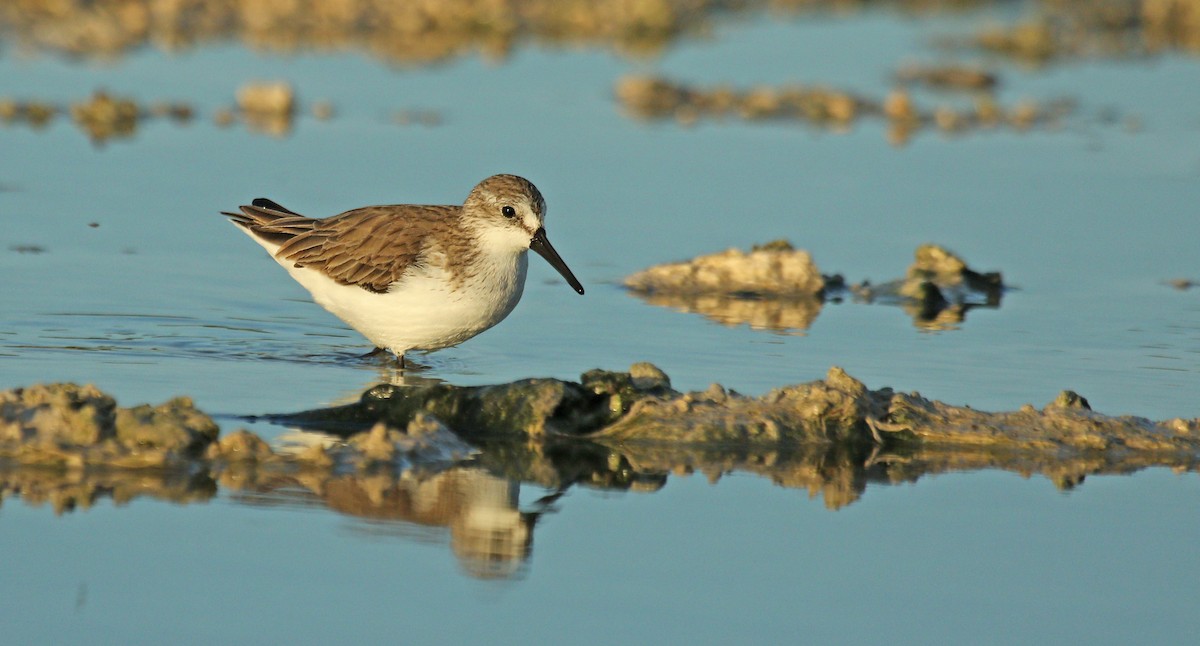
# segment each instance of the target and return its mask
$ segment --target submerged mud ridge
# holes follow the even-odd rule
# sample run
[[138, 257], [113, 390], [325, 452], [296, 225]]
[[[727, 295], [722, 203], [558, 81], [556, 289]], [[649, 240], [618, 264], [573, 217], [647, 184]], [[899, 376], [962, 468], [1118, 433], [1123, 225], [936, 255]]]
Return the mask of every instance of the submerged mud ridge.
[[[67, 105], [45, 100], [0, 96], [0, 126], [26, 126], [36, 130], [46, 128], [60, 116], [65, 115], [97, 145], [111, 140], [132, 138], [147, 123], [165, 118], [177, 124], [186, 125], [199, 115], [198, 109], [185, 101], [158, 101], [146, 103], [130, 97], [115, 96], [99, 89], [87, 98], [71, 102]], [[250, 81], [239, 85], [233, 104], [217, 108], [211, 114], [212, 123], [222, 128], [242, 123], [248, 132], [280, 137], [289, 135], [301, 115], [302, 104], [293, 85], [283, 81]], [[404, 109], [394, 113], [392, 122], [398, 125], [436, 126], [443, 120], [439, 111]], [[307, 104], [309, 114], [318, 121], [329, 121], [336, 113], [336, 106], [328, 100], [318, 99]]]
[[999, 271], [981, 272], [973, 269], [959, 256], [939, 245], [925, 244], [915, 250], [913, 263], [908, 267], [903, 278], [876, 284], [866, 281], [846, 287], [855, 300], [867, 303], [898, 305], [908, 313], [916, 327], [928, 330], [953, 328], [965, 321], [967, 312], [975, 308], [999, 309], [1004, 293], [1008, 290]]
[[615, 96], [628, 115], [641, 120], [671, 119], [689, 126], [703, 119], [717, 120], [735, 118], [750, 121], [786, 121], [802, 123], [836, 131], [845, 131], [862, 119], [883, 119], [887, 124], [886, 136], [894, 145], [903, 145], [922, 129], [933, 128], [947, 134], [1002, 128], [1024, 131], [1034, 128], [1057, 128], [1075, 111], [1074, 101], [1062, 99], [1040, 103], [1027, 101], [1008, 106], [1000, 105], [990, 93], [977, 96], [969, 109], [943, 105], [930, 109], [920, 107], [907, 90], [896, 90], [884, 97], [868, 97], [841, 90], [819, 86], [787, 85], [739, 89], [728, 86], [700, 87], [653, 76], [628, 76], [615, 83]]
[[95, 143], [102, 143], [110, 139], [120, 139], [132, 137], [140, 126], [153, 119], [167, 118], [176, 123], [183, 124], [190, 122], [194, 115], [194, 108], [187, 103], [176, 101], [162, 101], [144, 105], [130, 98], [111, 95], [102, 90], [98, 90], [85, 100], [74, 101], [68, 106], [42, 100], [20, 100], [8, 97], [0, 97], [0, 125], [23, 124], [35, 129], [45, 128], [60, 114], [69, 115], [73, 123]]
[[1107, 58], [1138, 58], [1174, 50], [1193, 54], [1200, 53], [1200, 0], [1119, 0], [1102, 2], [1043, 0], [1030, 15], [1011, 25], [985, 27], [966, 39], [946, 39], [945, 45], [979, 50], [1012, 58], [1029, 64], [1040, 65], [1059, 60]]
[[834, 510], [859, 499], [869, 483], [912, 482], [927, 474], [980, 469], [1004, 469], [1026, 475], [1040, 472], [1064, 489], [1078, 485], [1087, 475], [1128, 473], [1153, 466], [1200, 471], [1200, 419], [1155, 422], [1139, 417], [1112, 417], [1092, 411], [1083, 397], [1066, 390], [1041, 410], [1028, 405], [1012, 412], [990, 413], [930, 400], [917, 393], [898, 393], [888, 388], [872, 390], [835, 366], [823, 380], [778, 388], [758, 398], [742, 395], [716, 384], [699, 393], [674, 391], [666, 374], [650, 364], [636, 364], [627, 372], [589, 371], [577, 382], [538, 378], [482, 387], [431, 386], [410, 388], [382, 385], [368, 391], [357, 404], [272, 417], [278, 423], [343, 434], [380, 422], [395, 426], [422, 414], [438, 418], [482, 452], [473, 461], [504, 477], [549, 487], [584, 486], [652, 491], [662, 487], [670, 476], [701, 472], [714, 482], [733, 471], [756, 473], [784, 487], [806, 489]]
[[[478, 51], [499, 59], [523, 41], [598, 45], [633, 54], [657, 53], [681, 38], [710, 33], [723, 21], [757, 13], [846, 15], [854, 9], [890, 7], [916, 14], [998, 4], [995, 0], [624, 0], [412, 0], [389, 2], [374, 0], [329, 0], [314, 3], [289, 0], [62, 0], [50, 3], [39, 0], [0, 0], [0, 33], [27, 49], [43, 50], [81, 57], [112, 57], [147, 45], [172, 52], [208, 43], [233, 40], [271, 51], [358, 49], [394, 63], [425, 64]], [[1012, 26], [992, 28], [966, 41], [971, 46], [1039, 62], [1065, 56], [1114, 55], [1136, 56], [1171, 49], [1200, 52], [1200, 0], [1045, 0], [1031, 4], [1031, 11]]]
[[917, 393], [897, 393], [888, 388], [873, 391], [835, 366], [823, 380], [777, 388], [760, 397], [742, 395], [716, 384], [704, 391], [682, 392], [672, 389], [667, 375], [651, 364], [635, 364], [629, 372], [589, 371], [577, 382], [548, 379], [530, 379], [490, 386], [464, 387], [441, 384], [420, 387], [376, 386], [353, 405], [272, 417], [275, 421], [303, 426], [355, 428], [381, 422], [400, 427], [423, 414], [440, 420], [469, 442], [583, 439], [604, 444], [644, 443], [678, 445], [767, 445], [830, 444], [865, 448], [923, 445], [1098, 451], [1194, 452], [1200, 449], [1200, 419], [1157, 422], [1135, 417], [1112, 417], [1093, 412], [1084, 398], [1068, 390], [1041, 410], [1028, 406], [1013, 412], [990, 413], [930, 400]]
[[726, 326], [748, 324], [751, 328], [785, 333], [806, 330], [815, 320], [826, 301], [838, 301], [850, 298], [858, 302], [901, 306], [912, 318], [915, 326], [924, 329], [951, 329], [964, 321], [968, 310], [977, 307], [998, 308], [1006, 288], [1000, 272], [980, 272], [970, 268], [963, 259], [940, 245], [928, 244], [919, 246], [903, 278], [876, 284], [865, 281], [848, 285], [840, 274], [823, 275], [807, 251], [795, 249], [787, 240], [779, 240], [753, 247], [749, 253], [736, 249], [700, 256], [690, 260], [657, 265], [627, 276], [622, 284], [635, 295], [652, 304], [701, 314]]
[[633, 365], [629, 372], [589, 371], [578, 382], [555, 379], [528, 379], [488, 386], [427, 385], [423, 386], [376, 385], [355, 404], [268, 417], [274, 422], [337, 433], [346, 437], [345, 451], [318, 446], [286, 458], [254, 434], [242, 429], [219, 437], [216, 423], [184, 397], [160, 405], [123, 408], [94, 387], [69, 384], [39, 385], [0, 392], [0, 455], [8, 462], [64, 466], [171, 467], [208, 462], [266, 462], [285, 459], [324, 467], [397, 465], [403, 456], [410, 463], [450, 462], [471, 456], [469, 443], [585, 440], [602, 444], [644, 443], [678, 445], [768, 445], [831, 444], [866, 448], [922, 445], [1135, 452], [1188, 452], [1200, 449], [1200, 419], [1157, 422], [1135, 417], [1112, 417], [1093, 412], [1084, 398], [1068, 390], [1041, 410], [1028, 406], [1012, 412], [986, 412], [930, 400], [917, 393], [898, 393], [889, 388], [873, 390], [834, 366], [823, 380], [781, 387], [759, 397], [745, 396], [716, 384], [701, 392], [674, 391], [668, 376], [652, 364]]
[[[832, 15], [852, 14], [851, 9], [889, 6], [918, 15], [994, 4], [985, 0], [615, 0], [465, 0], [429, 1], [332, 0], [304, 3], [291, 0], [66, 0], [50, 3], [34, 0], [0, 0], [0, 38], [24, 52], [49, 52], [74, 58], [111, 57], [152, 46], [170, 52], [236, 40], [257, 49], [284, 52], [362, 50], [391, 63], [421, 65], [477, 54], [500, 59], [527, 43], [580, 43], [635, 55], [657, 54], [681, 38], [710, 36], [720, 23], [755, 12], [776, 15], [822, 11]], [[673, 119], [689, 125], [705, 118], [792, 121], [840, 131], [866, 117], [885, 120], [888, 139], [899, 146], [924, 129], [955, 133], [1001, 128], [1020, 130], [1057, 127], [1076, 111], [1071, 100], [998, 102], [993, 91], [1001, 82], [996, 72], [954, 62], [935, 65], [902, 65], [895, 76], [899, 84], [972, 91], [969, 103], [941, 101], [933, 108], [903, 86], [882, 97], [817, 86], [701, 87], [653, 76], [629, 76], [617, 82], [614, 93], [626, 112], [643, 119]], [[973, 34], [940, 38], [943, 48], [989, 53], [1035, 63], [1091, 57], [1143, 57], [1165, 51], [1200, 52], [1200, 0], [1116, 0], [1102, 3], [1044, 0], [1013, 25], [990, 26]], [[46, 100], [0, 97], [0, 123], [42, 128], [65, 114], [96, 143], [132, 137], [151, 119], [186, 124], [195, 119], [196, 107], [183, 101], [149, 103], [97, 91], [93, 97], [66, 105]], [[217, 108], [211, 118], [219, 127], [242, 123], [252, 132], [280, 136], [289, 135], [299, 113], [292, 88], [243, 86], [234, 105]], [[410, 108], [392, 114], [393, 124], [432, 126], [443, 122], [441, 111]], [[316, 100], [308, 106], [311, 116], [324, 122], [337, 111], [329, 100]], [[1141, 129], [1141, 120], [1131, 116], [1123, 120], [1128, 130]], [[1112, 122], [1112, 113], [1106, 109], [1099, 123]]]
[[60, 510], [84, 507], [103, 495], [120, 500], [146, 495], [182, 502], [207, 499], [221, 486], [244, 492], [303, 487], [322, 496], [335, 481], [366, 492], [399, 478], [420, 481], [464, 463], [504, 478], [563, 490], [573, 485], [654, 492], [673, 474], [704, 473], [714, 481], [729, 471], [749, 472], [821, 495], [833, 509], [858, 499], [868, 484], [912, 481], [927, 473], [988, 468], [1043, 474], [1067, 488], [1093, 473], [1125, 473], [1155, 465], [1194, 471], [1200, 467], [1200, 419], [1155, 421], [1134, 417], [1115, 417], [1093, 412], [1085, 399], [1068, 390], [1042, 409], [1026, 406], [1011, 412], [983, 412], [885, 388], [873, 391], [835, 366], [823, 380], [779, 388], [755, 398], [714, 385], [699, 392], [677, 392], [664, 372], [649, 364], [635, 364], [629, 372], [589, 371], [577, 381], [530, 379], [489, 386], [461, 387], [442, 384], [416, 387], [377, 386], [352, 405], [270, 416], [276, 423], [328, 433], [330, 441], [286, 452], [243, 429], [220, 435], [216, 423], [183, 397], [158, 406], [121, 407], [94, 387], [69, 384], [40, 385], [0, 392], [0, 491], [34, 501], [49, 500]]

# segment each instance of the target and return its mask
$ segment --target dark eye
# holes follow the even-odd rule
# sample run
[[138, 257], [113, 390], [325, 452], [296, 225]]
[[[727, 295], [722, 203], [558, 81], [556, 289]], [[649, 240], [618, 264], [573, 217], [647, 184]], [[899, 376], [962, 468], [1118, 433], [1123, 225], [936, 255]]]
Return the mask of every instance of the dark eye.
[[516, 214], [515, 210], [512, 206], [506, 205], [502, 207], [502, 214], [507, 218], [513, 218]]

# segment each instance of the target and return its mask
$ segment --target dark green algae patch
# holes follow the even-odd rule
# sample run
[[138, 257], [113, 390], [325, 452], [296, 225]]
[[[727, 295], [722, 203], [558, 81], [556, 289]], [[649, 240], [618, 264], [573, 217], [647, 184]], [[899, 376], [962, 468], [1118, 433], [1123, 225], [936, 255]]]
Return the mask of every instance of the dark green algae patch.
[[402, 426], [420, 412], [439, 419], [469, 442], [503, 439], [532, 440], [580, 439], [605, 444], [649, 443], [683, 445], [707, 444], [730, 445], [833, 444], [861, 447], [927, 445], [1102, 451], [1200, 452], [1200, 419], [1157, 422], [1133, 416], [1114, 417], [1092, 411], [1085, 398], [1066, 390], [1041, 410], [1028, 405], [1012, 412], [987, 412], [930, 400], [917, 393], [898, 393], [889, 388], [872, 390], [837, 367], [831, 368], [823, 380], [777, 388], [760, 397], [745, 396], [716, 384], [703, 391], [681, 392], [671, 388], [668, 376], [650, 363], [632, 365], [630, 372], [589, 371], [577, 382], [548, 379], [528, 379], [492, 386], [462, 387], [443, 384], [418, 387], [379, 385], [366, 392], [357, 404], [268, 417], [276, 423], [347, 433], [381, 421], [391, 426]]
[[864, 420], [878, 412], [867, 388], [835, 367], [826, 380], [778, 389], [761, 398], [746, 397], [715, 384], [703, 392], [682, 393], [671, 388], [668, 376], [650, 363], [633, 364], [629, 372], [589, 371], [577, 382], [554, 379], [527, 379], [492, 386], [462, 387], [443, 384], [418, 387], [379, 385], [366, 392], [357, 404], [267, 417], [276, 423], [346, 433], [380, 421], [401, 426], [419, 412], [438, 418], [467, 441], [580, 439], [606, 443], [618, 442], [750, 444], [803, 443], [869, 444], [875, 441]]
[[977, 307], [997, 309], [1008, 289], [999, 271], [976, 272], [959, 256], [943, 246], [930, 243], [918, 246], [904, 277], [877, 284], [864, 280], [856, 284], [848, 283], [841, 274], [823, 274], [810, 253], [782, 239], [756, 245], [748, 252], [733, 248], [683, 261], [656, 265], [627, 276], [622, 282], [630, 293], [651, 304], [699, 314], [727, 326], [747, 324], [753, 329], [787, 333], [809, 329], [827, 302], [850, 301], [899, 306], [911, 316], [916, 327], [928, 330], [954, 329], [964, 322], [968, 311]]

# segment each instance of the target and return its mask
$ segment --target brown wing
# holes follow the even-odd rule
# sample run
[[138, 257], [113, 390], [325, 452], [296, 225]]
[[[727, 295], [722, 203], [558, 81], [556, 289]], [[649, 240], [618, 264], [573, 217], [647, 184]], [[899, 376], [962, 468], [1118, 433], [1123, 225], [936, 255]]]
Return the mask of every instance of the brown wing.
[[[359, 208], [327, 219], [313, 221], [310, 228], [291, 237], [275, 254], [279, 258], [294, 261], [296, 265], [318, 269], [341, 284], [356, 285], [373, 292], [384, 292], [410, 268], [420, 264], [431, 236], [452, 226], [460, 207], [395, 205]], [[284, 220], [283, 227], [296, 226]]]
[[396, 205], [363, 207], [324, 219], [307, 218], [264, 198], [256, 198], [252, 204], [240, 206], [241, 213], [223, 212], [236, 223], [262, 239], [281, 245], [275, 254], [277, 258], [293, 261], [296, 266], [318, 269], [339, 283], [358, 286], [376, 293], [383, 293], [411, 267], [420, 264], [430, 237], [452, 227], [460, 208], [455, 206]]

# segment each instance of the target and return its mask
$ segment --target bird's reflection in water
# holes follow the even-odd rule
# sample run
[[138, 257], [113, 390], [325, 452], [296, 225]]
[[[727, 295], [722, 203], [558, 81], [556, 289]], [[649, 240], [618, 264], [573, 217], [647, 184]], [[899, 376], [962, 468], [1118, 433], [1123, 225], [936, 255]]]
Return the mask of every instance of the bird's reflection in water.
[[478, 467], [465, 466], [434, 473], [377, 474], [373, 475], [349, 474], [310, 478], [301, 476], [262, 483], [252, 491], [234, 493], [233, 500], [244, 504], [272, 506], [283, 504], [323, 507], [363, 522], [352, 525], [354, 531], [377, 537], [385, 536], [438, 542], [448, 534], [449, 544], [463, 569], [472, 576], [483, 578], [510, 578], [520, 575], [531, 554], [533, 526], [541, 512], [537, 509], [525, 512], [519, 508], [520, 483], [493, 475]]

